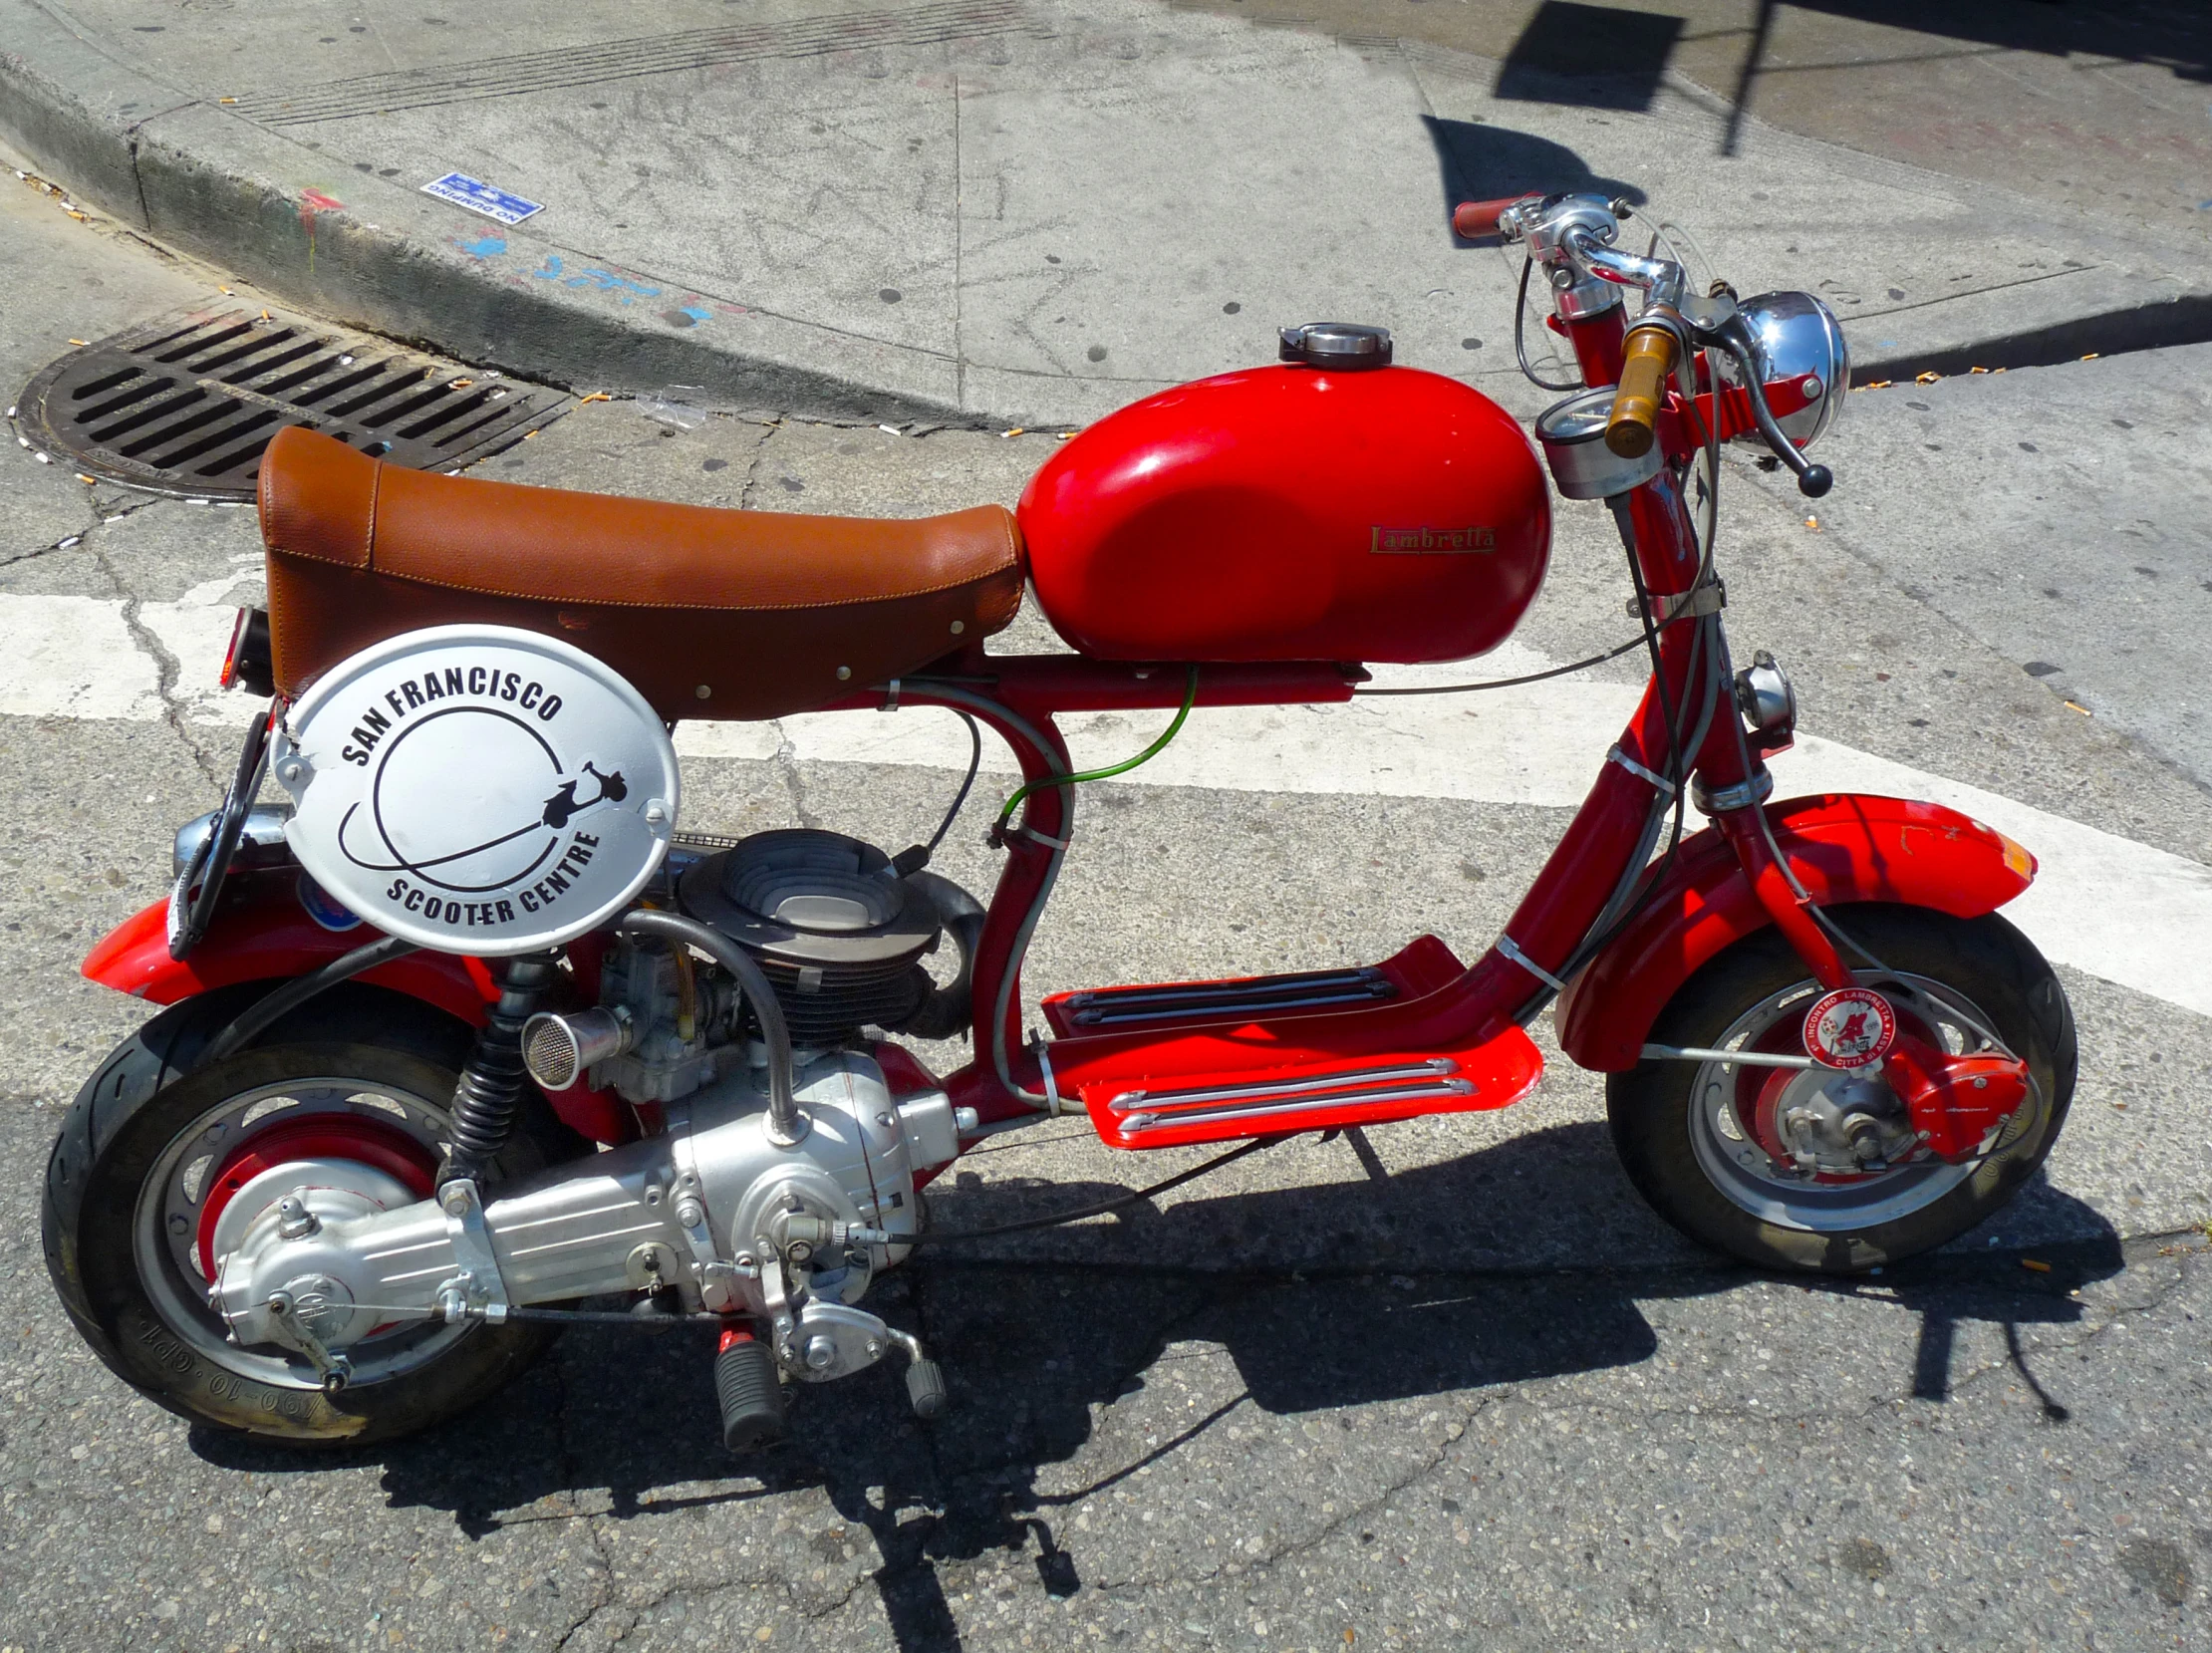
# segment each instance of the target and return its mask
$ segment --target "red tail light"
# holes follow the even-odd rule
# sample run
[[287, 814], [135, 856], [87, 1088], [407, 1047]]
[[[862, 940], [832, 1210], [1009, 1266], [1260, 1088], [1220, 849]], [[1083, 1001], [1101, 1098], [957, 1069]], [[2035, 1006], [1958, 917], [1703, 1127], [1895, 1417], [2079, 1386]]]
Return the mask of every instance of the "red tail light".
[[268, 617], [265, 611], [243, 606], [239, 610], [218, 679], [219, 687], [226, 689], [239, 686], [258, 696], [273, 693], [273, 668]]

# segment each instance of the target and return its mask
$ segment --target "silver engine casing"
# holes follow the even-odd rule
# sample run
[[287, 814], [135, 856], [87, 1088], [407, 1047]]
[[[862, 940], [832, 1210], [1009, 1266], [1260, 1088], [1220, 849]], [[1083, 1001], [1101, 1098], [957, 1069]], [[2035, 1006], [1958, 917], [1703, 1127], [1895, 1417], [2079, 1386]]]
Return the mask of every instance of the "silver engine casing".
[[[790, 1148], [769, 1140], [763, 1068], [741, 1065], [669, 1107], [667, 1133], [561, 1166], [506, 1190], [481, 1209], [450, 1212], [433, 1201], [378, 1212], [359, 1194], [306, 1183], [290, 1192], [312, 1217], [312, 1225], [270, 1203], [219, 1259], [210, 1298], [240, 1342], [301, 1346], [271, 1302], [291, 1303], [299, 1323], [329, 1350], [340, 1350], [395, 1322], [429, 1318], [459, 1293], [492, 1320], [508, 1307], [673, 1286], [690, 1308], [768, 1318], [780, 1358], [794, 1375], [819, 1381], [869, 1365], [897, 1335], [854, 1309], [877, 1271], [901, 1261], [910, 1248], [896, 1243], [843, 1246], [826, 1256], [786, 1238], [783, 1225], [793, 1216], [908, 1234], [920, 1223], [914, 1173], [955, 1159], [959, 1146], [952, 1106], [942, 1090], [894, 1100], [878, 1063], [861, 1052], [837, 1051], [802, 1059], [792, 1078], [808, 1127]], [[495, 1283], [468, 1277], [487, 1240]]]

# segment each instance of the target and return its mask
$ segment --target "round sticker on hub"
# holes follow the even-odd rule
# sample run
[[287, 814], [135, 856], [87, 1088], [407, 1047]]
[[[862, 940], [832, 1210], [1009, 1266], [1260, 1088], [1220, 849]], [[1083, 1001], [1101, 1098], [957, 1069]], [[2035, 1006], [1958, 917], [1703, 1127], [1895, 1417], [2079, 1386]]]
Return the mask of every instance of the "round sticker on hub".
[[273, 743], [272, 771], [297, 802], [286, 835], [303, 866], [333, 900], [388, 934], [442, 952], [493, 957], [543, 950], [577, 937], [623, 912], [659, 866], [674, 831], [679, 803], [679, 766], [666, 730], [648, 703], [616, 673], [569, 643], [506, 627], [450, 626], [411, 633], [370, 648], [334, 669], [291, 709]]

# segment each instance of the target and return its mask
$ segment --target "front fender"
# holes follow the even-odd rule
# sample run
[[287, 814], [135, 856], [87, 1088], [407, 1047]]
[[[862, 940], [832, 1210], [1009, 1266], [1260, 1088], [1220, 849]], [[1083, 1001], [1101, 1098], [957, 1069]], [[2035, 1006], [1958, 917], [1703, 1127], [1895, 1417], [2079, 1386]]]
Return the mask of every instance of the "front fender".
[[[182, 962], [170, 959], [166, 939], [168, 903], [164, 898], [126, 920], [92, 949], [81, 968], [86, 978], [162, 1006], [239, 981], [291, 978], [312, 971], [379, 936], [369, 925], [336, 934], [315, 923], [292, 894], [291, 880], [254, 879], [237, 899], [227, 896], [207, 934]], [[499, 990], [483, 961], [424, 952], [408, 955], [365, 972], [359, 979], [409, 993], [479, 1027]]]
[[[1859, 902], [1886, 902], [1937, 910], [1958, 918], [1983, 917], [2018, 896], [2035, 878], [2036, 861], [2024, 848], [1995, 830], [1941, 805], [1860, 794], [1832, 794], [1772, 803], [1765, 808], [1779, 847], [1807, 893], [1822, 907]], [[1771, 923], [1725, 839], [1711, 827], [1686, 839], [1673, 865], [1627, 927], [1592, 960], [1562, 993], [1555, 1010], [1556, 1035], [1565, 1054], [1584, 1068], [1615, 1072], [1634, 1067], [1653, 1022], [1684, 981], [1722, 950]]]

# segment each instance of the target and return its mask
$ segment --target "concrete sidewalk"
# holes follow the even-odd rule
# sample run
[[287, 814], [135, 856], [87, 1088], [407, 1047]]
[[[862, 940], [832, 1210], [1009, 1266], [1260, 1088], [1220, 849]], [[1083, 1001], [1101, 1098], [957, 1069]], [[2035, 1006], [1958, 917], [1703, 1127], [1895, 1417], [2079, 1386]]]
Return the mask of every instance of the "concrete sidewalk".
[[[1449, 234], [1451, 200], [1529, 187], [1601, 188], [1684, 224], [1739, 288], [1810, 287], [1843, 315], [1862, 378], [2053, 360], [2201, 336], [2212, 326], [2212, 289], [2191, 239], [1765, 128], [1679, 74], [1654, 84], [1646, 110], [1499, 98], [1496, 61], [1415, 37], [1340, 37], [1129, 0], [930, 0], [837, 7], [837, 0], [670, 0], [650, 17], [603, 0], [551, 8], [449, 0], [406, 29], [324, 0], [219, 12], [137, 0], [0, 0], [0, 135], [107, 212], [245, 275], [289, 301], [484, 364], [584, 388], [691, 387], [688, 401], [838, 415], [1034, 424], [1077, 424], [1168, 384], [1269, 358], [1276, 324], [1333, 315], [1392, 326], [1402, 361], [1457, 375], [1523, 405], [1510, 344], [1515, 264]], [[545, 206], [510, 228], [420, 193], [420, 184], [457, 169]]]

